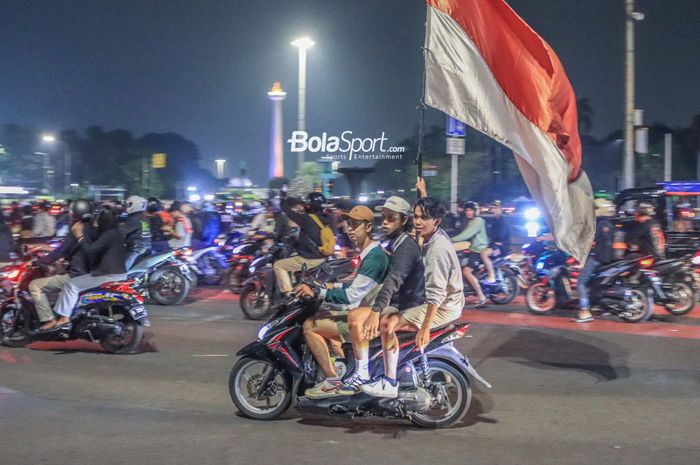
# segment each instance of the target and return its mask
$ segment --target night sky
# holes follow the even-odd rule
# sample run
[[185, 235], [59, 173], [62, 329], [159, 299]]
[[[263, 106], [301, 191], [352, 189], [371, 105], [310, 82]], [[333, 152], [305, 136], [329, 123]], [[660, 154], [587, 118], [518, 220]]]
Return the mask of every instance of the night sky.
[[[393, 143], [410, 135], [419, 120], [415, 109], [420, 93], [425, 7], [421, 0], [317, 0], [266, 2], [261, 1], [155, 0], [0, 0], [0, 123], [15, 122], [53, 130], [101, 125], [108, 129], [123, 128], [141, 133], [177, 131], [198, 144], [209, 169], [217, 157], [229, 159], [228, 174], [237, 172], [236, 160], [249, 160], [254, 181], [263, 182], [267, 170], [258, 161], [268, 154], [269, 105], [265, 94], [277, 79], [288, 93], [285, 105], [285, 137], [290, 134], [296, 123], [297, 50], [288, 43], [300, 35], [310, 35], [318, 44], [308, 52], [307, 126], [310, 132], [352, 130], [360, 137], [375, 137], [384, 130]], [[510, 0], [510, 5], [553, 46], [567, 70], [578, 96], [589, 98], [595, 113], [593, 134], [600, 137], [621, 128], [623, 118], [624, 0]], [[637, 27], [637, 107], [646, 109], [646, 123], [661, 122], [671, 126], [687, 126], [694, 114], [700, 113], [700, 32], [700, 0], [637, 0], [637, 9], [647, 16]], [[442, 122], [442, 116], [432, 109], [429, 122]]]

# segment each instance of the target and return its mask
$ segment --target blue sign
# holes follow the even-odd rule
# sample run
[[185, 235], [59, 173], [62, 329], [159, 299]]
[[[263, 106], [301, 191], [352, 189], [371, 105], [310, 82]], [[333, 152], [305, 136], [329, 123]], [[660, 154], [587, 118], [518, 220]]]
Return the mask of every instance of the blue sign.
[[465, 137], [466, 133], [466, 125], [462, 122], [455, 119], [449, 116], [447, 117], [446, 132], [447, 137]]

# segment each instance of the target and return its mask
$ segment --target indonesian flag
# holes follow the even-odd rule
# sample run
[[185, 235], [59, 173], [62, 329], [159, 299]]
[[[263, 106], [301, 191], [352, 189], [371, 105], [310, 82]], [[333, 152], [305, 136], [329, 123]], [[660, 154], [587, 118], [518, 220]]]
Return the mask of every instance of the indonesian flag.
[[426, 103], [469, 125], [512, 149], [518, 165], [530, 192], [538, 203], [546, 207], [544, 214], [559, 247], [582, 262], [588, 254], [595, 231], [595, 221], [592, 190], [589, 180], [581, 168], [581, 144], [578, 132], [575, 94], [561, 63], [551, 47], [516, 14], [504, 0], [427, 0], [428, 10], [426, 41]]

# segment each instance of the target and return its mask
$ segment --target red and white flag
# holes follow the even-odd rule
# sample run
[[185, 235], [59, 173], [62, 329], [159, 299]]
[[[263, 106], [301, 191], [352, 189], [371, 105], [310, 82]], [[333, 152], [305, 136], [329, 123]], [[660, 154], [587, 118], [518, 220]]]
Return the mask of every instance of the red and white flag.
[[502, 0], [427, 0], [428, 10], [426, 41], [426, 103], [469, 125], [512, 149], [527, 186], [536, 201], [547, 209], [544, 214], [560, 248], [582, 261], [588, 253], [595, 233], [595, 221], [592, 190], [589, 180], [581, 168], [581, 144], [578, 132], [575, 94], [561, 63], [550, 46]]

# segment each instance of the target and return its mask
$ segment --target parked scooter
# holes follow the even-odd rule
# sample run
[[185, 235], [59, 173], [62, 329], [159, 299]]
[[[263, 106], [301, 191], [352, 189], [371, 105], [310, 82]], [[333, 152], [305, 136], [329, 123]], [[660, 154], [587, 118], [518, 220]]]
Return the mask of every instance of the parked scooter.
[[129, 282], [119, 282], [107, 283], [81, 293], [69, 325], [61, 326], [51, 330], [39, 331], [40, 322], [28, 287], [31, 281], [44, 275], [42, 268], [27, 261], [19, 270], [20, 278], [13, 296], [5, 300], [0, 306], [0, 343], [12, 347], [22, 347], [34, 341], [61, 341], [81, 339], [100, 344], [107, 352], [119, 354], [131, 353], [139, 347], [143, 337], [143, 326], [150, 326], [147, 312], [143, 304], [143, 299]]
[[[304, 397], [304, 391], [323, 378], [305, 342], [302, 326], [305, 320], [314, 315], [321, 306], [316, 299], [302, 300], [295, 298], [278, 306], [275, 315], [259, 330], [257, 340], [239, 351], [239, 358], [232, 368], [229, 379], [229, 391], [232, 400], [242, 415], [253, 419], [270, 420], [278, 417], [294, 403], [299, 409], [330, 415], [374, 416], [408, 419], [418, 426], [429, 428], [447, 428], [459, 422], [469, 410], [472, 398], [471, 379], [475, 379], [487, 387], [492, 387], [476, 371], [467, 358], [454, 347], [453, 341], [462, 338], [470, 325], [466, 323], [451, 324], [431, 330], [429, 343], [422, 352], [414, 345], [415, 333], [399, 333], [400, 346], [398, 372], [399, 393], [397, 398], [375, 398], [362, 393], [351, 396], [338, 396], [315, 400]], [[303, 269], [303, 281], [313, 286], [321, 286], [333, 277], [334, 272], [327, 263], [312, 273]], [[377, 377], [383, 374], [382, 342], [377, 338], [370, 342], [371, 377]], [[351, 344], [345, 343], [343, 347], [345, 359], [337, 359], [335, 364], [342, 364], [352, 371], [354, 362]]]

